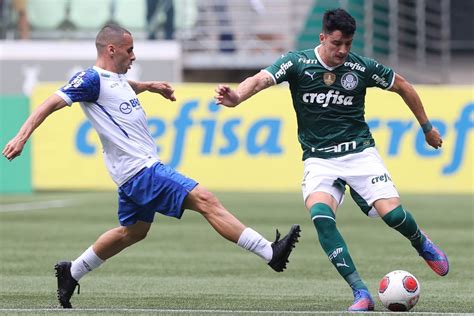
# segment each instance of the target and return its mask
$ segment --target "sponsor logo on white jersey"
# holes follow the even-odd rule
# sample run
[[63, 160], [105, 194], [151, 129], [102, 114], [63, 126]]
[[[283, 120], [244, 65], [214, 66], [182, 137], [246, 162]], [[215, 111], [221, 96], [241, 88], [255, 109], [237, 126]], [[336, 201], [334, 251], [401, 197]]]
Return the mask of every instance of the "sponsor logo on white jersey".
[[84, 70], [83, 72], [79, 73], [70, 83], [63, 88], [65, 90], [66, 90], [72, 87], [77, 88], [84, 82], [83, 77], [85, 74]]
[[119, 107], [120, 111], [125, 114], [130, 114], [134, 108], [137, 109], [141, 109], [141, 106], [139, 101], [138, 98], [134, 98], [134, 99], [129, 100], [129, 102], [122, 102]]
[[132, 106], [127, 102], [122, 102], [119, 107], [120, 111], [125, 114], [128, 114], [132, 112]]
[[287, 61], [289, 62], [283, 63], [280, 67], [280, 68], [275, 74], [275, 78], [277, 79], [283, 75], [287, 74], [286, 73], [286, 70], [290, 68], [293, 64], [292, 61]]
[[326, 107], [330, 104], [339, 105], [352, 105], [353, 96], [346, 96], [340, 93], [339, 91], [331, 89], [326, 93], [303, 93], [302, 98], [303, 102], [312, 104], [315, 103], [323, 106], [321, 107]]
[[351, 70], [355, 70], [363, 72], [365, 72], [366, 68], [358, 63], [349, 62], [345, 62], [344, 65], [345, 66], [351, 68]]

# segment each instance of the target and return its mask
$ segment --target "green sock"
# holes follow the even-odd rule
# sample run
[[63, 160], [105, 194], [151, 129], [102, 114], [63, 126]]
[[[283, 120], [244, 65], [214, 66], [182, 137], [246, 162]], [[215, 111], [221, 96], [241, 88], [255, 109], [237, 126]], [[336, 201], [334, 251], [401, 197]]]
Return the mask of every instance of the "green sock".
[[403, 209], [404, 208], [400, 205], [382, 217], [383, 221], [389, 226], [393, 228], [399, 232], [408, 239], [409, 239], [412, 245], [415, 249], [419, 249], [424, 242], [425, 238], [421, 233], [414, 219], [411, 214], [407, 211]]
[[357, 272], [356, 269], [343, 238], [337, 229], [336, 226], [335, 216], [330, 207], [323, 203], [317, 203], [310, 209], [311, 218], [316, 229], [321, 246], [338, 272], [353, 289], [367, 289]]
[[366, 285], [363, 283], [357, 271], [354, 271], [354, 272], [350, 274], [345, 277], [346, 282], [349, 284], [352, 289], [367, 289]]

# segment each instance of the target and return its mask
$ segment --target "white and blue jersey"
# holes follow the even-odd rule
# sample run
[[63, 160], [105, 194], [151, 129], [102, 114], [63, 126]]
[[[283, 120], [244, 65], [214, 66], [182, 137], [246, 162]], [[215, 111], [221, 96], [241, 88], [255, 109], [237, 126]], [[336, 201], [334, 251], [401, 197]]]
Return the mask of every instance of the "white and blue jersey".
[[134, 91], [123, 74], [117, 74], [95, 66], [73, 76], [69, 83], [58, 90], [56, 94], [63, 98], [70, 105], [75, 102], [79, 102], [84, 112], [99, 135], [103, 148], [105, 163], [112, 178], [119, 187], [145, 167], [149, 167], [159, 160], [155, 143], [148, 129], [146, 115]]
[[123, 74], [116, 74], [95, 66], [73, 76], [68, 84], [59, 89], [56, 93], [70, 105], [75, 102], [79, 102], [84, 112], [99, 135], [103, 148], [105, 162], [111, 176], [118, 187], [119, 200], [118, 213], [120, 224], [124, 226], [132, 225], [138, 221], [153, 222], [155, 212], [181, 219], [183, 212], [183, 205], [186, 195], [196, 187], [197, 182], [181, 174], [172, 168], [164, 165], [160, 162], [157, 152], [156, 145], [148, 129], [146, 116], [134, 91]]

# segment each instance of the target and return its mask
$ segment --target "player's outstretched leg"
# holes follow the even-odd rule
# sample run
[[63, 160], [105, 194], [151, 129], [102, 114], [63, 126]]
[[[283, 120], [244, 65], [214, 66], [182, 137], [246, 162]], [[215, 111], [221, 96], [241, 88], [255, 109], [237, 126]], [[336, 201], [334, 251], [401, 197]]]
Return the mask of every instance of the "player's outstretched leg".
[[374, 309], [374, 302], [370, 294], [367, 290], [362, 289], [358, 290], [354, 289], [353, 291], [354, 297], [354, 301], [352, 305], [347, 309], [350, 311], [373, 311]]
[[299, 225], [295, 224], [291, 228], [288, 234], [284, 238], [280, 240], [280, 234], [278, 230], [276, 232], [276, 239], [271, 245], [273, 252], [272, 259], [267, 263], [271, 268], [278, 272], [282, 272], [286, 268], [286, 264], [291, 253], [297, 242], [300, 235], [301, 230]]
[[398, 231], [408, 239], [419, 254], [427, 263], [434, 272], [441, 276], [443, 276], [447, 274], [449, 270], [449, 263], [446, 254], [432, 242], [424, 232], [420, 230], [413, 216], [400, 205], [382, 217], [382, 218], [387, 225]]
[[445, 253], [431, 241], [425, 232], [421, 231], [421, 234], [425, 237], [421, 247], [417, 250], [419, 254], [426, 262], [431, 269], [436, 273], [441, 276], [445, 276], [449, 271], [449, 264], [448, 259]]
[[57, 283], [58, 287], [57, 292], [57, 297], [61, 306], [64, 308], [72, 308], [70, 301], [72, 295], [77, 285], [78, 289], [78, 295], [80, 287], [79, 284], [72, 276], [70, 270], [71, 266], [71, 262], [59, 262], [53, 267], [56, 271]]

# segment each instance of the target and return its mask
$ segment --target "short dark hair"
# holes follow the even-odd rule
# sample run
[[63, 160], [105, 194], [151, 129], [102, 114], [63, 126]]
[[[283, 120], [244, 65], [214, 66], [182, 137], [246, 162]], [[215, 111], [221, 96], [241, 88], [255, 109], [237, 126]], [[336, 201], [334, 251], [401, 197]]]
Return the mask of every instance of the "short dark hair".
[[117, 24], [107, 24], [100, 30], [96, 37], [96, 42], [95, 42], [97, 50], [100, 51], [108, 44], [112, 43], [117, 45], [122, 41], [124, 33], [131, 35], [131, 32]]
[[346, 11], [343, 9], [339, 8], [337, 9], [329, 10], [324, 13], [322, 26], [324, 34], [328, 34], [338, 30], [345, 36], [349, 36], [354, 35], [356, 28], [356, 22], [354, 18]]

